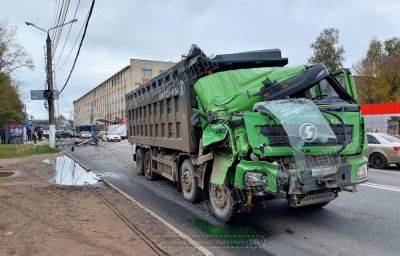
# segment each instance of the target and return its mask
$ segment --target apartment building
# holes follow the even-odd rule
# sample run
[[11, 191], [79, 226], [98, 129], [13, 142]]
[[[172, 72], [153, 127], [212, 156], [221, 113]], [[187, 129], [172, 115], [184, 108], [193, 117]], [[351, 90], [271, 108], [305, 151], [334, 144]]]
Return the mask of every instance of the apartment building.
[[167, 62], [135, 59], [130, 59], [130, 65], [125, 67], [101, 83], [81, 97], [73, 102], [74, 108], [74, 121], [76, 126], [92, 124], [99, 119], [103, 119], [111, 121], [125, 119], [126, 110], [125, 109], [125, 94], [141, 85], [146, 83], [154, 77], [168, 69], [176, 63], [171, 62]]

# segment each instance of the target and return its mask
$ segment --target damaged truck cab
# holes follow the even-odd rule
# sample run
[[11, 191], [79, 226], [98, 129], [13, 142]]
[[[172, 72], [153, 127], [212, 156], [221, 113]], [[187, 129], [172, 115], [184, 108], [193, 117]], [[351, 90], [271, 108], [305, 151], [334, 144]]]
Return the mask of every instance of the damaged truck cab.
[[[154, 119], [151, 128], [155, 137], [150, 143], [137, 136], [130, 137], [130, 142], [136, 144], [137, 150], [135, 155], [138, 171], [153, 173], [145, 176], [151, 179], [151, 175], [159, 174], [177, 182], [182, 190], [185, 199], [192, 202], [198, 200], [201, 194], [209, 204], [212, 214], [222, 221], [229, 221], [240, 211], [251, 209], [256, 203], [274, 199], [286, 199], [291, 207], [313, 206], [322, 207], [337, 197], [339, 192], [351, 190], [359, 183], [367, 180], [367, 160], [362, 154], [367, 148], [363, 119], [357, 99], [354, 82], [349, 71], [345, 69], [332, 72], [326, 68], [324, 64], [284, 67], [287, 62], [275, 50], [227, 55], [218, 55], [213, 59], [208, 58], [197, 48], [193, 48], [183, 67], [191, 76], [174, 82], [182, 87], [175, 93], [183, 96], [184, 86], [188, 84], [187, 101], [189, 123], [186, 127], [193, 148], [186, 150], [179, 150], [157, 141], [156, 129], [171, 129], [155, 127], [157, 123]], [[133, 112], [128, 117], [131, 134], [135, 135], [136, 127], [147, 122], [145, 113], [135, 121], [135, 116], [141, 116]], [[198, 59], [193, 62], [193, 56], [200, 57], [204, 70], [199, 76], [199, 67], [193, 68], [193, 63], [199, 64]], [[151, 110], [157, 115], [157, 105], [152, 108], [148, 111], [151, 126]]]

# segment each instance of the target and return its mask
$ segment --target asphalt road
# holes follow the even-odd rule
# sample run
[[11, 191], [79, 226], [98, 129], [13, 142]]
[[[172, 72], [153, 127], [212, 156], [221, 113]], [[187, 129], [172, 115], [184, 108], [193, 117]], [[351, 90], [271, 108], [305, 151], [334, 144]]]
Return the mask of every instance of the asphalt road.
[[289, 209], [285, 200], [276, 200], [267, 202], [265, 206], [243, 215], [230, 225], [219, 222], [209, 215], [202, 204], [192, 204], [185, 202], [174, 184], [168, 181], [161, 179], [150, 181], [136, 174], [132, 156], [131, 145], [124, 141], [119, 143], [104, 143], [99, 147], [88, 146], [75, 149], [73, 154], [94, 171], [152, 210], [217, 255], [370, 255], [400, 255], [400, 170], [393, 167], [385, 170], [379, 170], [369, 169], [369, 182], [358, 186], [358, 192], [354, 193], [342, 192], [339, 197], [323, 209], [311, 210]]

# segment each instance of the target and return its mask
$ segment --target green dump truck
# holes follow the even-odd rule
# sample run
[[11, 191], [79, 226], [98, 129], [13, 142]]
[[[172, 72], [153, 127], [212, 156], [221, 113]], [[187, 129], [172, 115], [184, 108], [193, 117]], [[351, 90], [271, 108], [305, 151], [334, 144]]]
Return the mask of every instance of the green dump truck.
[[323, 64], [286, 67], [288, 60], [281, 57], [281, 52], [277, 49], [218, 55], [212, 58], [208, 57], [194, 44], [187, 55], [173, 67], [126, 95], [128, 138], [135, 147], [133, 156], [138, 174], [152, 180], [158, 176], [162, 176], [176, 183], [187, 201], [194, 202], [202, 201], [216, 218], [225, 222], [231, 220], [237, 213], [250, 210], [254, 206], [271, 199], [286, 199], [290, 207], [322, 207], [337, 197], [339, 192], [353, 190], [356, 184], [367, 181], [367, 160], [363, 155], [367, 145], [363, 119], [357, 99], [353, 78], [347, 68], [332, 72]]

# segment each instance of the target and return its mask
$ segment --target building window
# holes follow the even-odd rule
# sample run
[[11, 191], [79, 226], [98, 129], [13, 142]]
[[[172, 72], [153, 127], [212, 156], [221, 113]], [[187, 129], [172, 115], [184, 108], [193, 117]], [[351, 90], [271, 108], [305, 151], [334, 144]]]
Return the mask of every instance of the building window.
[[152, 78], [152, 69], [142, 69], [142, 78]]

